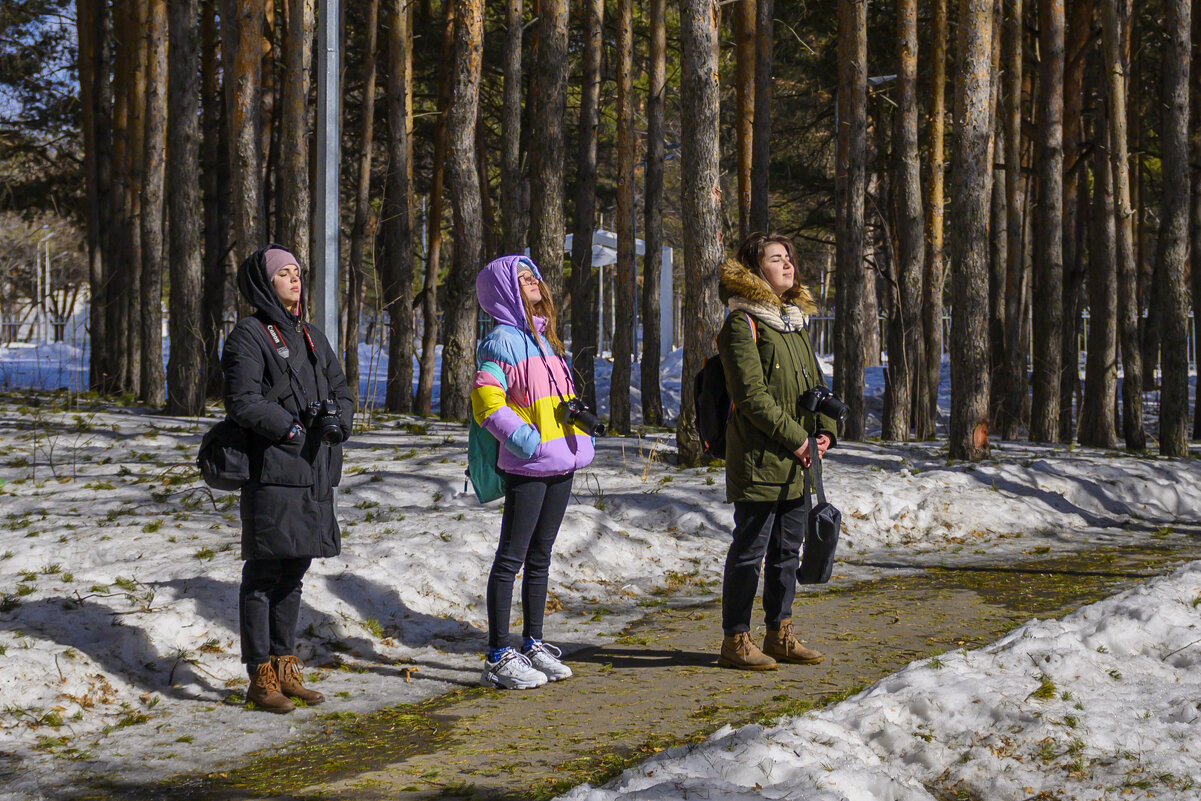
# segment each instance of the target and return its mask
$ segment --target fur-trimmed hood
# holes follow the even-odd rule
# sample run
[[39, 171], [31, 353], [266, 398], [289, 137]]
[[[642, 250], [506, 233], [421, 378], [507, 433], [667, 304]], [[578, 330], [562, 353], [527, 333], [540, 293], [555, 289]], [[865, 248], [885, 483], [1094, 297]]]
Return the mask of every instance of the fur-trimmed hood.
[[763, 277], [751, 271], [734, 258], [727, 258], [719, 270], [719, 297], [728, 307], [732, 299], [740, 299], [748, 305], [768, 308], [784, 316], [789, 316], [786, 307], [794, 307], [806, 316], [816, 313], [816, 305], [808, 288], [802, 283], [798, 282], [781, 297], [777, 297], [771, 287]]

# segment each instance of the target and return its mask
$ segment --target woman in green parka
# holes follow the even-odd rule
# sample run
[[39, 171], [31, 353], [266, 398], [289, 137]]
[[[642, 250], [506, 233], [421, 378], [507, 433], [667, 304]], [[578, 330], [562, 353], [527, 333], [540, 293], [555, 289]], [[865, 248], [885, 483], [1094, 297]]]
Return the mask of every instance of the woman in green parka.
[[[802, 664], [820, 663], [825, 656], [797, 640], [791, 617], [799, 555], [807, 529], [803, 476], [811, 463], [810, 438], [822, 454], [837, 441], [835, 420], [801, 410], [800, 396], [823, 381], [804, 325], [815, 308], [811, 294], [798, 278], [790, 239], [775, 233], [755, 233], [742, 244], [735, 259], [727, 259], [720, 272], [721, 295], [729, 310], [717, 341], [733, 409], [726, 431], [726, 498], [734, 504], [734, 527], [723, 576], [723, 637], [719, 665], [748, 670], [775, 670], [778, 661]], [[765, 562], [763, 603], [767, 633], [761, 650], [748, 634], [761, 567]]]

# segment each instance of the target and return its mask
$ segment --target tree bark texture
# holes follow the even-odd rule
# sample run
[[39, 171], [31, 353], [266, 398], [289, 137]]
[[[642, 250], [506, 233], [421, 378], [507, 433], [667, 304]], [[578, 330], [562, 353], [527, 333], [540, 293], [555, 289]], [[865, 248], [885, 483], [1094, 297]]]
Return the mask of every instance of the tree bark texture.
[[1016, 439], [1019, 435], [1027, 390], [1027, 342], [1024, 337], [1025, 309], [1028, 301], [1029, 277], [1025, 257], [1025, 206], [1026, 180], [1022, 168], [1023, 139], [1022, 126], [1024, 36], [1022, 0], [1011, 0], [1004, 32], [1005, 65], [1004, 92], [1004, 109], [1007, 228], [1008, 239], [1005, 296], [1005, 366], [1003, 370], [1004, 382], [997, 392], [1001, 401], [996, 415], [1001, 439]]
[[580, 104], [579, 136], [576, 163], [577, 172], [572, 257], [571, 333], [574, 373], [578, 382], [577, 393], [593, 410], [597, 408], [595, 385], [595, 361], [598, 345], [598, 299], [592, 272], [592, 239], [595, 229], [599, 120], [599, 102], [603, 48], [604, 0], [590, 0], [584, 7], [585, 21], [585, 45]]
[[752, 230], [750, 219], [752, 184], [752, 155], [754, 132], [756, 13], [757, 0], [737, 0], [732, 11], [735, 45], [735, 103], [736, 167], [738, 183], [738, 201], [740, 238], [745, 239]]
[[647, 113], [647, 143], [645, 181], [644, 241], [645, 249], [643, 269], [642, 318], [641, 400], [644, 424], [658, 426], [665, 423], [659, 376], [661, 336], [671, 337], [671, 332], [661, 332], [660, 300], [663, 236], [663, 193], [665, 149], [666, 37], [666, 0], [650, 0], [649, 9], [650, 44], [649, 55]]
[[167, 117], [167, 0], [146, 0], [146, 91], [144, 141], [144, 172], [141, 190], [141, 237], [143, 261], [140, 288], [141, 324], [141, 342], [140, 399], [151, 407], [162, 407], [165, 402], [162, 325], [162, 299], [163, 277], [166, 267], [164, 240], [165, 184]]
[[[989, 282], [990, 430], [999, 430], [998, 419], [1002, 406], [1005, 362], [1005, 281], [1008, 262], [1007, 198], [1006, 177], [1002, 156], [993, 160], [989, 240], [990, 275]], [[995, 153], [1003, 154], [1005, 150], [1004, 99], [999, 91], [1000, 69], [994, 73], [995, 114], [993, 128]], [[995, 29], [994, 48], [1002, 37], [998, 34], [1004, 28], [1003, 15]]]
[[610, 425], [615, 433], [628, 433], [631, 429], [631, 404], [630, 400], [631, 364], [634, 354], [634, 330], [636, 315], [636, 260], [635, 237], [635, 140], [633, 104], [633, 15], [632, 0], [618, 0], [617, 71], [617, 217], [615, 226], [617, 237], [617, 260], [615, 266], [615, 316], [612, 352], [612, 371], [610, 387]]
[[382, 216], [383, 253], [376, 263], [381, 285], [384, 304], [390, 320], [389, 354], [384, 407], [391, 412], [409, 413], [412, 409], [413, 399], [412, 372], [414, 325], [411, 300], [413, 272], [412, 177], [411, 110], [411, 39], [408, 22], [410, 12], [406, 0], [386, 0], [388, 31], [387, 37], [388, 69], [387, 83], [388, 161]]
[[223, 73], [232, 79], [224, 81], [228, 109], [227, 116], [230, 133], [231, 234], [235, 261], [239, 263], [258, 248], [263, 239], [262, 174], [259, 139], [261, 114], [262, 41], [261, 28], [262, 4], [246, 0], [222, 0]]
[[432, 411], [432, 397], [436, 364], [436, 350], [440, 324], [438, 317], [438, 288], [441, 257], [441, 224], [444, 204], [443, 192], [449, 111], [454, 71], [454, 2], [444, 4], [441, 45], [442, 61], [439, 77], [438, 117], [435, 125], [434, 148], [427, 228], [427, 248], [422, 296], [423, 331], [421, 357], [415, 410], [418, 414], [429, 415]]
[[[715, 351], [715, 337], [724, 316], [717, 294], [717, 274], [723, 255], [720, 209], [719, 106], [720, 96], [718, 73], [718, 0], [681, 0], [681, 95], [684, 108], [689, 109], [689, 124], [683, 126], [681, 147], [683, 163], [689, 165], [682, 173], [683, 244], [685, 275], [683, 307], [684, 349], [683, 375], [691, 378], [701, 369], [704, 359]], [[691, 380], [684, 380], [681, 396], [681, 411], [675, 427], [680, 464], [695, 465], [702, 456], [701, 444], [695, 429], [695, 401]]]
[[347, 316], [347, 330], [344, 342], [344, 369], [348, 385], [358, 401], [360, 377], [359, 352], [361, 311], [364, 300], [365, 266], [364, 248], [370, 234], [372, 213], [370, 201], [371, 169], [374, 146], [375, 100], [377, 77], [377, 56], [380, 0], [370, 0], [367, 6], [365, 21], [365, 40], [363, 71], [362, 124], [359, 139], [359, 155], [355, 197], [354, 220], [351, 233], [348, 269]]
[[1181, 457], [1188, 455], [1188, 295], [1189, 205], [1190, 200], [1188, 143], [1191, 4], [1190, 0], [1164, 0], [1167, 39], [1163, 60], [1163, 121], [1160, 134], [1163, 170], [1163, 196], [1159, 258], [1162, 264], [1160, 289], [1162, 381], [1159, 440], [1161, 455]]
[[1087, 54], [1090, 48], [1094, 12], [1092, 0], [1078, 0], [1071, 5], [1066, 34], [1064, 76], [1064, 174], [1063, 183], [1064, 331], [1061, 360], [1059, 441], [1066, 444], [1075, 440], [1076, 419], [1073, 413], [1073, 401], [1083, 396], [1079, 373], [1079, 345], [1084, 303], [1084, 286], [1087, 269], [1085, 262], [1087, 228], [1083, 210], [1088, 206], [1088, 188], [1080, 179], [1081, 174], [1087, 174], [1082, 158], [1084, 71]]
[[774, 42], [774, 0], [756, 0], [755, 33], [754, 101], [753, 108], [755, 134], [752, 138], [752, 161], [750, 223], [751, 231], [766, 231], [770, 230], [769, 184], [771, 128], [773, 46]]
[[201, 147], [201, 163], [204, 215], [204, 241], [203, 320], [202, 333], [206, 356], [206, 397], [219, 397], [221, 393], [220, 346], [226, 303], [226, 269], [229, 253], [229, 135], [222, 92], [220, 64], [221, 47], [217, 22], [217, 0], [201, 0], [201, 87], [203, 110], [203, 139]]
[[1127, 66], [1121, 56], [1121, 37], [1119, 5], [1128, 13], [1127, 0], [1101, 0], [1102, 39], [1114, 186], [1118, 275], [1118, 299], [1119, 335], [1123, 368], [1122, 395], [1122, 425], [1126, 448], [1133, 451], [1143, 451], [1146, 447], [1146, 436], [1143, 419], [1142, 377], [1142, 362], [1139, 338], [1139, 312], [1137, 298], [1137, 276], [1130, 188], [1130, 174], [1127, 135]]
[[567, 0], [540, 0], [535, 62], [539, 65], [535, 75], [534, 120], [533, 124], [530, 251], [554, 298], [563, 298], [563, 235], [565, 224], [563, 196], [564, 188], [564, 128], [568, 67]]
[[841, 438], [863, 440], [865, 417], [864, 388], [865, 348], [868, 339], [867, 326], [875, 323], [866, 318], [866, 293], [873, 290], [868, 284], [864, 262], [864, 219], [866, 192], [866, 71], [867, 63], [866, 0], [839, 0], [838, 35], [838, 99], [837, 162], [835, 171], [836, 237], [836, 318], [834, 388], [850, 409]]
[[501, 199], [503, 226], [502, 247], [506, 254], [523, 252], [527, 244], [525, 240], [529, 227], [528, 197], [525, 191], [526, 184], [523, 180], [522, 157], [523, 72], [522, 51], [524, 16], [523, 0], [506, 0], [506, 24], [503, 55], [503, 92], [501, 126]]
[[475, 128], [478, 109], [483, 47], [483, 0], [455, 0], [455, 75], [448, 123], [449, 169], [455, 232], [453, 265], [446, 291], [445, 328], [441, 388], [441, 416], [445, 419], [464, 420], [471, 412], [469, 396], [476, 369], [475, 348], [477, 338], [474, 278], [481, 266], [483, 242], [480, 189], [476, 166]]
[[150, 0], [134, 0], [131, 14], [127, 18], [127, 41], [133, 42], [132, 80], [127, 133], [128, 143], [127, 201], [130, 214], [127, 235], [129, 252], [127, 293], [123, 295], [128, 312], [128, 325], [125, 345], [129, 354], [126, 364], [125, 391], [144, 399], [142, 379], [143, 328], [142, 279], [145, 268], [143, 228], [143, 186], [147, 172], [146, 140], [149, 44], [146, 34], [149, 24]]
[[[284, 0], [282, 93], [279, 132], [279, 162], [276, 178], [278, 193], [280, 229], [276, 240], [289, 248], [306, 269], [310, 267], [311, 210], [308, 133], [310, 128], [308, 104], [313, 32], [313, 20], [309, 13], [311, 0]], [[348, 342], [357, 337], [346, 336]]]
[[1090, 217], [1090, 233], [1088, 291], [1090, 315], [1085, 372], [1085, 383], [1079, 423], [1079, 442], [1086, 446], [1112, 448], [1117, 444], [1115, 413], [1118, 374], [1117, 335], [1117, 301], [1116, 234], [1112, 172], [1109, 139], [1109, 127], [1104, 99], [1098, 98], [1096, 119], [1093, 125], [1092, 137], [1098, 146], [1092, 153], [1093, 190]]
[[915, 437], [921, 440], [934, 437], [938, 413], [938, 398], [941, 379], [943, 293], [945, 277], [944, 256], [944, 167], [947, 12], [947, 0], [932, 0], [930, 111], [928, 124], [929, 138], [929, 186], [926, 209], [927, 255], [923, 271], [922, 314], [923, 346], [921, 356], [922, 369], [915, 398]]
[[952, 292], [951, 381], [952, 390], [949, 441], [951, 458], [977, 460], [989, 455], [988, 422], [989, 384], [987, 336], [988, 296], [988, 275], [987, 252], [978, 244], [987, 241], [991, 167], [987, 160], [992, 118], [988, 105], [990, 94], [993, 9], [991, 0], [960, 0], [958, 26], [959, 73], [955, 91], [955, 106], [954, 171], [951, 195], [951, 258]]
[[1035, 240], [1039, 245], [1034, 249], [1033, 390], [1030, 439], [1039, 442], [1058, 442], [1059, 412], [1063, 327], [1063, 105], [1065, 17], [1063, 0], [1038, 0], [1040, 68], [1038, 86], [1037, 132], [1038, 194], [1035, 221]]
[[897, 287], [890, 322], [888, 378], [891, 388], [891, 413], [884, 423], [884, 440], [907, 440], [910, 436], [913, 384], [921, 342], [921, 288], [923, 268], [924, 233], [918, 136], [918, 119], [916, 91], [918, 47], [917, 22], [917, 0], [900, 0], [897, 10], [898, 71], [895, 146], [896, 174], [894, 190], [897, 249]]
[[[130, 323], [130, 290], [133, 285], [130, 266], [134, 253], [131, 232], [133, 221], [133, 209], [130, 202], [131, 162], [130, 121], [131, 91], [117, 91], [114, 87], [112, 155], [112, 210], [110, 215], [112, 251], [111, 268], [106, 277], [106, 294], [109, 300], [106, 309], [107, 350], [110, 356], [110, 377], [112, 392], [129, 392], [128, 365], [133, 357], [128, 347], [128, 330]], [[130, 33], [130, 20], [133, 15], [132, 5], [126, 4], [112, 8], [113, 48], [113, 85], [134, 88], [133, 76], [134, 48]]]
[[167, 414], [198, 416], [204, 409], [206, 374], [202, 305], [204, 271], [201, 236], [203, 215], [200, 181], [195, 166], [199, 162], [200, 140], [200, 96], [197, 67], [199, 56], [198, 27], [200, 16], [199, 0], [173, 0], [169, 6], [167, 182], [171, 189], [168, 195], [170, 288], [168, 325], [171, 344], [167, 369]]
[[[1192, 123], [1190, 127], [1190, 142], [1192, 191], [1190, 201], [1190, 263], [1192, 307], [1194, 311], [1194, 334], [1201, 334], [1201, 285], [1201, 57], [1190, 61], [1190, 89], [1191, 93], [1190, 116]], [[1193, 440], [1201, 439], [1201, 403], [1194, 402]], [[1193, 43], [1201, 43], [1201, 13], [1192, 15], [1193, 33]], [[1194, 348], [1194, 369], [1201, 368], [1201, 348]]]

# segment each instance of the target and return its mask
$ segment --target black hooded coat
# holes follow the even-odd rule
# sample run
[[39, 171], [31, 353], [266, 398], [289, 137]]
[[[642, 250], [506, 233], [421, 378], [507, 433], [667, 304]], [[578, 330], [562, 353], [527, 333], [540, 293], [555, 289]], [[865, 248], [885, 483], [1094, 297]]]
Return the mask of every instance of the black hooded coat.
[[[226, 339], [222, 353], [225, 410], [231, 419], [249, 431], [250, 480], [241, 491], [242, 559], [271, 559], [336, 556], [340, 551], [340, 533], [335, 516], [333, 489], [340, 481], [342, 466], [342, 444], [328, 445], [316, 434], [302, 430], [289, 440], [291, 426], [303, 422], [302, 410], [312, 402], [327, 398], [337, 399], [343, 441], [350, 435], [355, 400], [349, 391], [343, 370], [322, 331], [286, 310], [266, 277], [263, 266], [264, 247], [241, 264], [236, 280], [240, 293], [257, 311], [239, 321]], [[277, 401], [269, 402], [265, 396], [281, 380], [289, 387]], [[279, 333], [288, 352], [286, 361], [273, 342], [267, 327]]]

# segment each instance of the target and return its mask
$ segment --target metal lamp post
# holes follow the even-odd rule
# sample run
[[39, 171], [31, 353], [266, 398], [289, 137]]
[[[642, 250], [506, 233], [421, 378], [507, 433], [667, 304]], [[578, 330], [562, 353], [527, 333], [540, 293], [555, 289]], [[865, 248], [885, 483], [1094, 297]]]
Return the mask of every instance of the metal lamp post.
[[339, 246], [340, 90], [339, 84], [340, 46], [340, 0], [319, 0], [317, 19], [318, 24], [316, 183], [314, 216], [313, 283], [314, 316], [336, 354], [340, 352], [340, 341], [338, 324]]

